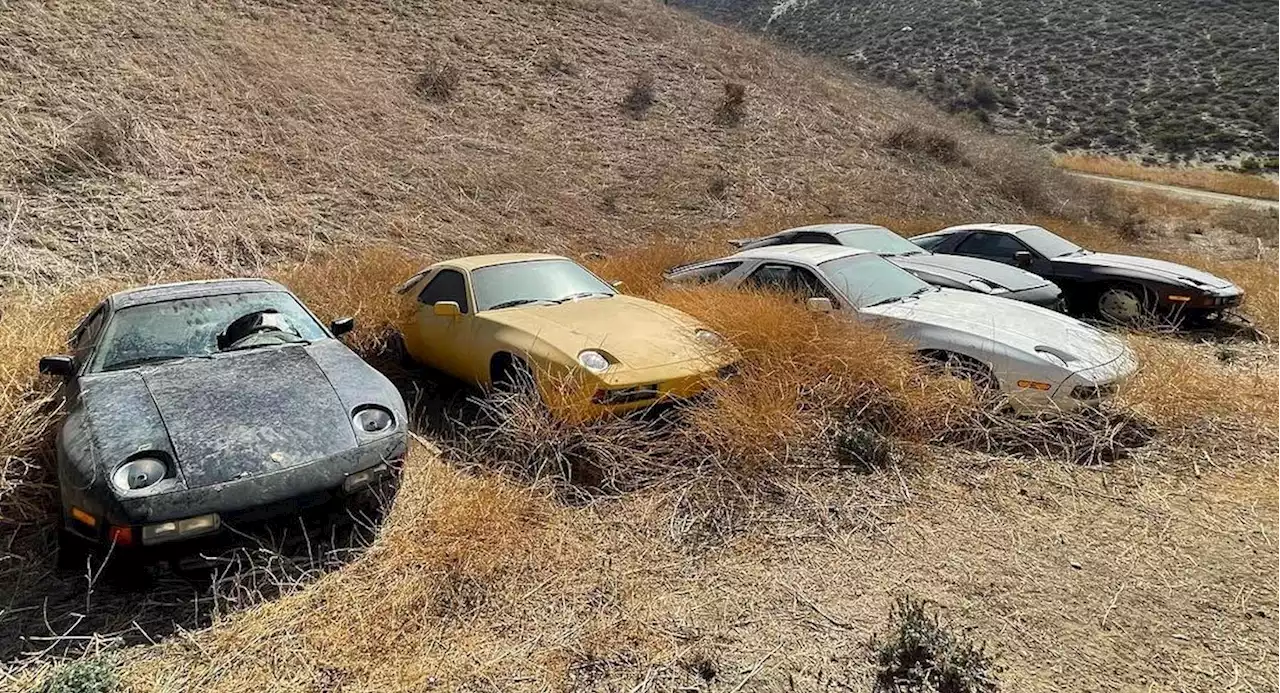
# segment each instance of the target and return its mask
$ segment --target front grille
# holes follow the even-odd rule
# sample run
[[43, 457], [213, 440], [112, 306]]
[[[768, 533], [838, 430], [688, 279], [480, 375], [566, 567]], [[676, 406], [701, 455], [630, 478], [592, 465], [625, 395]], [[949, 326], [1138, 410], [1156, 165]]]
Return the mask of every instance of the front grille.
[[597, 404], [612, 405], [630, 403], [655, 399], [661, 394], [657, 383], [610, 390], [598, 390], [593, 396], [592, 401]]

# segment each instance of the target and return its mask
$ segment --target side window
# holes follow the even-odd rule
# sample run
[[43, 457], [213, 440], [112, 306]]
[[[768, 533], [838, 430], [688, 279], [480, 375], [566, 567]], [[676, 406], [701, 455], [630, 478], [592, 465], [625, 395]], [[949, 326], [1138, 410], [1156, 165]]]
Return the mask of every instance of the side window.
[[715, 282], [741, 265], [741, 262], [726, 262], [707, 265], [680, 272], [672, 276], [673, 280], [683, 283], [700, 284]]
[[945, 235], [938, 235], [913, 239], [911, 239], [912, 243], [923, 249], [932, 251], [943, 243], [949, 237]]
[[80, 352], [92, 346], [96, 341], [103, 325], [106, 310], [100, 306], [79, 325], [70, 337], [69, 344], [73, 351]]
[[461, 272], [449, 269], [444, 269], [431, 279], [419, 294], [418, 301], [423, 304], [430, 306], [442, 301], [453, 301], [457, 303], [462, 313], [469, 313], [469, 307], [464, 276]]
[[835, 244], [839, 244], [839, 241], [835, 239], [832, 235], [824, 233], [812, 232], [806, 232], [795, 235], [789, 242], [794, 243]]
[[795, 295], [802, 298], [823, 297], [831, 299], [834, 305], [839, 305], [836, 299], [821, 281], [807, 269], [782, 264], [765, 264], [745, 279], [744, 284], [749, 287]]
[[958, 246], [957, 251], [962, 254], [976, 256], [1004, 262], [1013, 263], [1015, 253], [1029, 249], [1013, 236], [1005, 234], [974, 232]]

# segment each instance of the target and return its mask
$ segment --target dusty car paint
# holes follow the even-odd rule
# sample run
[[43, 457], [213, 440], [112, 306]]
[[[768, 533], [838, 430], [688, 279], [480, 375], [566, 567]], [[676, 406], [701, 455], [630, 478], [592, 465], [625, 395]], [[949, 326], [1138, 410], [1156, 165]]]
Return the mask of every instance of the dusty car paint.
[[[218, 512], [226, 522], [240, 513], [271, 514], [273, 504], [304, 495], [336, 492], [347, 475], [404, 456], [407, 440], [407, 415], [401, 396], [390, 382], [336, 339], [327, 335], [309, 344], [289, 344], [222, 353], [99, 372], [88, 370], [85, 351], [65, 384], [69, 413], [57, 437], [58, 470], [64, 517], [68, 531], [97, 542], [107, 542], [107, 526], [138, 528], [145, 524]], [[107, 297], [100, 307], [108, 325], [114, 310], [184, 298], [261, 291], [286, 291], [281, 285], [260, 280], [226, 280], [144, 288]], [[120, 490], [110, 482], [113, 471], [125, 461], [141, 453], [165, 460], [169, 472], [161, 482], [143, 489]], [[375, 437], [363, 437], [354, 428], [350, 412], [361, 405], [378, 405], [392, 412], [397, 424]], [[91, 526], [70, 516], [72, 506], [97, 519]]]

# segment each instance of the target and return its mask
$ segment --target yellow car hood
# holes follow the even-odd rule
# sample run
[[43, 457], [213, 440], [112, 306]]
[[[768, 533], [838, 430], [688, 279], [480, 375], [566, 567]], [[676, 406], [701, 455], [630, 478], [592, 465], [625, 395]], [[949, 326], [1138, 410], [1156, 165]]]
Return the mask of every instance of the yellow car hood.
[[630, 296], [616, 295], [610, 298], [592, 298], [552, 305], [532, 305], [482, 313], [479, 317], [524, 333], [529, 339], [530, 351], [541, 351], [533, 347], [538, 342], [562, 352], [573, 360], [582, 349], [599, 349], [626, 368], [642, 369], [715, 356], [730, 348], [726, 342], [723, 346], [709, 345], [698, 340], [694, 331], [702, 326], [691, 317], [673, 308]]

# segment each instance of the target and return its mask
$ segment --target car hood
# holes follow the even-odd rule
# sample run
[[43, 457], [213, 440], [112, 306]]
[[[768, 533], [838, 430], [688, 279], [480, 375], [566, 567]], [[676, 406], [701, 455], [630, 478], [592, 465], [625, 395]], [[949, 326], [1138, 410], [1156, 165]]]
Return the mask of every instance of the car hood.
[[616, 359], [624, 367], [640, 369], [703, 358], [717, 352], [698, 340], [694, 331], [702, 326], [691, 317], [673, 308], [630, 296], [616, 295], [607, 299], [587, 299], [552, 305], [533, 305], [481, 313], [482, 318], [522, 332], [532, 342], [543, 342], [573, 359], [582, 349], [599, 349]]
[[1155, 259], [1119, 254], [1093, 252], [1080, 255], [1054, 258], [1054, 262], [1072, 264], [1112, 267], [1143, 274], [1167, 282], [1194, 286], [1201, 285], [1214, 289], [1222, 289], [1235, 288], [1231, 282], [1201, 270], [1175, 263]]
[[[190, 359], [93, 376], [87, 380], [82, 396], [96, 439], [97, 456], [107, 473], [128, 455], [144, 450], [167, 437], [170, 452], [177, 464], [177, 473], [186, 488], [196, 488], [293, 467], [354, 447], [356, 441], [346, 408], [325, 373], [304, 346], [299, 345]], [[120, 412], [133, 412], [127, 419]]]
[[1127, 349], [1122, 341], [1075, 319], [1037, 306], [959, 290], [938, 289], [904, 301], [861, 309], [866, 313], [909, 326], [927, 326], [971, 336], [979, 343], [992, 342], [1026, 352], [1034, 352], [1037, 347], [1046, 347], [1066, 360], [1071, 371], [1079, 371], [1108, 363], [1125, 354]]
[[893, 263], [909, 271], [915, 270], [928, 274], [942, 275], [963, 284], [972, 279], [977, 279], [1009, 291], [1019, 291], [1046, 286], [1049, 282], [1044, 278], [1013, 266], [993, 261], [954, 255], [925, 254], [888, 257]]

